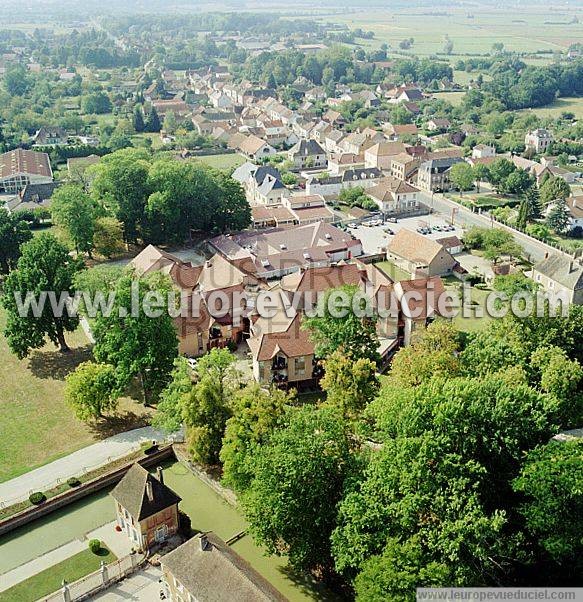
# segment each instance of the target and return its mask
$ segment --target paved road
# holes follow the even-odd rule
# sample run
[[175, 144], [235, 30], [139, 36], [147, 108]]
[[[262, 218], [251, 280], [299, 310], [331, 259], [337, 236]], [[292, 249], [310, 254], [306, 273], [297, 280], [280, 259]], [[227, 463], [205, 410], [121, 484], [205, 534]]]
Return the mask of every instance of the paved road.
[[27, 499], [32, 491], [44, 491], [57, 485], [57, 480], [64, 481], [71, 477], [79, 476], [87, 470], [94, 469], [126, 455], [139, 447], [141, 443], [152, 440], [161, 440], [166, 437], [162, 432], [150, 427], [143, 427], [113, 436], [84, 448], [55, 461], [15, 478], [0, 484], [0, 503], [11, 504]]
[[[474, 226], [491, 227], [493, 223], [491, 219], [487, 216], [475, 213], [464, 207], [446, 198], [440, 194], [435, 194], [432, 200], [429, 194], [424, 194], [422, 201], [435, 210], [451, 219], [453, 210], [455, 210], [455, 223], [467, 226]], [[533, 259], [537, 261], [542, 260], [547, 252], [559, 253], [559, 251], [541, 242], [535, 240], [519, 232], [513, 231], [514, 238], [524, 249], [527, 254]]]

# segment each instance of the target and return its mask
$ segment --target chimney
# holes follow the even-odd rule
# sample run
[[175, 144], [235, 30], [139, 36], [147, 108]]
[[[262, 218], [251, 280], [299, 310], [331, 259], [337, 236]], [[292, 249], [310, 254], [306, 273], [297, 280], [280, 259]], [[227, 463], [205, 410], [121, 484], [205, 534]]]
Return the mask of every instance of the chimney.
[[153, 494], [153, 490], [151, 481], [149, 475], [148, 478], [146, 482], [146, 493], [147, 497], [150, 502], [153, 502], [154, 497]]
[[158, 466], [157, 469], [157, 475], [158, 479], [161, 484], [164, 484], [163, 471], [162, 467]]

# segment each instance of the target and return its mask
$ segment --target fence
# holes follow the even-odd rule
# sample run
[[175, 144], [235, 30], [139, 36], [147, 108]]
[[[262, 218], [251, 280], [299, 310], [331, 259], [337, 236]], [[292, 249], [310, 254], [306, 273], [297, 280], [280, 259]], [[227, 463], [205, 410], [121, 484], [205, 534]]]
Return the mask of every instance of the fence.
[[84, 600], [109, 587], [119, 581], [125, 578], [138, 569], [145, 563], [146, 555], [136, 553], [122, 558], [108, 565], [102, 564], [101, 568], [94, 572], [70, 584], [64, 583], [61, 589], [39, 600], [38, 602], [72, 602]]

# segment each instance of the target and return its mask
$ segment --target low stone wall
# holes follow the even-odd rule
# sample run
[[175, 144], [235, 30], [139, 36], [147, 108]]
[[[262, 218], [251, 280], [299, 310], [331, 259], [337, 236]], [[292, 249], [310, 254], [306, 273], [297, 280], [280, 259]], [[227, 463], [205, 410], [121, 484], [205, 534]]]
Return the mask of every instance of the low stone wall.
[[150, 468], [164, 460], [175, 457], [173, 447], [169, 445], [149, 455], [145, 455], [141, 458], [130, 462], [116, 469], [53, 497], [40, 505], [31, 507], [5, 519], [0, 522], [0, 536], [10, 532], [19, 527], [51, 513], [56, 510], [112, 485], [117, 484], [136, 461], [145, 468]]

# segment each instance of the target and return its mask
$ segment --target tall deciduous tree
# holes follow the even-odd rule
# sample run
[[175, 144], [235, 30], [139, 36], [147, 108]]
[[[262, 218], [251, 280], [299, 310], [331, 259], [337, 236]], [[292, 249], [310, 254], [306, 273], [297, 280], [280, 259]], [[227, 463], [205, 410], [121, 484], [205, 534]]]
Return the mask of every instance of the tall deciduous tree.
[[459, 191], [461, 197], [464, 191], [470, 190], [473, 186], [474, 182], [474, 173], [471, 166], [465, 162], [461, 162], [452, 166], [450, 170], [450, 180]]
[[123, 227], [120, 221], [113, 217], [104, 216], [96, 219], [94, 225], [93, 245], [96, 252], [105, 257], [109, 258], [119, 253], [123, 252], [124, 248], [123, 237]]
[[[70, 332], [76, 329], [79, 323], [78, 317], [69, 315], [66, 306], [66, 299], [72, 294], [74, 277], [82, 268], [81, 264], [70, 256], [68, 248], [50, 233], [42, 233], [21, 246], [21, 254], [16, 267], [8, 276], [4, 284], [4, 294], [1, 301], [8, 313], [5, 334], [11, 349], [18, 357], [23, 358], [29, 354], [30, 350], [42, 347], [47, 338], [60, 347], [61, 351], [69, 351], [65, 338], [65, 332]], [[34, 303], [24, 308], [18, 301], [26, 301], [27, 295], [30, 301], [36, 300], [38, 312], [34, 312]], [[46, 297], [42, 303], [43, 295], [54, 293], [56, 302], [54, 308]]]
[[243, 506], [250, 525], [250, 531], [258, 543], [264, 545], [269, 553], [288, 556], [292, 567], [304, 569], [317, 569], [325, 574], [330, 570], [330, 535], [336, 524], [336, 505], [341, 499], [344, 481], [351, 472], [352, 462], [351, 448], [344, 421], [335, 409], [306, 406], [288, 410], [285, 419], [287, 425], [274, 432], [268, 443], [258, 448], [252, 463], [254, 477], [249, 488], [243, 497]]
[[[146, 402], [158, 395], [168, 382], [178, 350], [178, 342], [176, 330], [169, 312], [167, 293], [171, 288], [170, 283], [158, 277], [134, 279], [131, 274], [118, 279], [115, 291], [115, 299], [111, 311], [107, 313], [103, 312], [96, 318], [93, 329], [95, 340], [94, 355], [99, 362], [110, 364], [114, 366], [121, 387], [126, 386], [132, 378], [138, 377], [142, 385]], [[148, 305], [156, 311], [150, 312], [146, 311]]]
[[110, 365], [88, 361], [81, 364], [71, 373], [66, 377], [65, 394], [65, 399], [73, 409], [78, 418], [85, 421], [102, 417], [105, 412], [110, 412], [116, 409], [118, 401], [118, 384], [114, 367]]
[[571, 192], [569, 184], [562, 178], [558, 176], [551, 176], [540, 186], [540, 198], [542, 203], [546, 205], [555, 201], [561, 200], [565, 200], [570, 196]]
[[260, 446], [266, 445], [270, 437], [280, 423], [286, 406], [292, 403], [294, 399], [294, 393], [288, 393], [275, 388], [268, 390], [264, 389], [258, 383], [254, 382], [248, 384], [245, 388], [235, 394], [233, 406], [233, 415], [227, 422], [219, 459], [223, 462], [223, 482], [238, 492], [243, 492], [248, 488], [253, 476], [251, 457]]
[[51, 214], [54, 222], [64, 230], [66, 235], [77, 252], [87, 253], [91, 256], [95, 226], [96, 208], [92, 199], [79, 185], [72, 184], [59, 187], [53, 194], [51, 204]]
[[192, 378], [192, 371], [188, 364], [187, 359], [181, 356], [174, 360], [174, 368], [171, 374], [170, 381], [161, 394], [157, 407], [157, 411], [152, 420], [152, 425], [165, 431], [170, 433], [179, 430], [183, 422], [183, 410], [185, 399], [192, 390], [194, 385]]
[[20, 246], [29, 240], [32, 236], [28, 223], [3, 209], [0, 213], [0, 268], [2, 273], [6, 274], [15, 267], [20, 256]]

